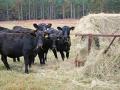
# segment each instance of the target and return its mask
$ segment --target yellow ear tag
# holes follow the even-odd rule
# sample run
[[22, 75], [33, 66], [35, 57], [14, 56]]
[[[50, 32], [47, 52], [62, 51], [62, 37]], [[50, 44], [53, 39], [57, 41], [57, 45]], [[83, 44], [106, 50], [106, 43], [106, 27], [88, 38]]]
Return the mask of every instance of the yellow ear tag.
[[48, 38], [48, 34], [44, 36], [46, 37], [44, 38]]

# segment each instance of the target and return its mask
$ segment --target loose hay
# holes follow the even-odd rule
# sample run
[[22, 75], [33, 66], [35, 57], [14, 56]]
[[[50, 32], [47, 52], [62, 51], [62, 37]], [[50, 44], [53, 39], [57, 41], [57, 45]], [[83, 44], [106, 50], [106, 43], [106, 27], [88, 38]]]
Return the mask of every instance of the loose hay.
[[[87, 55], [86, 56], [86, 62], [84, 67], [80, 68], [80, 77], [85, 78], [90, 78], [92, 79], [91, 83], [91, 87], [93, 90], [97, 90], [99, 86], [100, 90], [120, 90], [120, 47], [118, 37], [111, 46], [111, 47], [107, 53], [108, 54], [103, 54], [104, 51], [109, 44], [113, 37], [111, 38], [102, 38], [101, 36], [100, 40], [100, 44], [101, 46], [99, 50], [96, 50], [93, 43], [91, 52]], [[91, 14], [87, 16], [85, 16], [81, 19], [80, 20], [76, 29], [74, 33], [89, 34], [120, 34], [120, 14], [106, 14], [100, 13], [102, 14]], [[82, 57], [83, 55], [82, 50], [88, 49], [86, 48], [88, 44], [88, 43], [84, 43], [88, 41], [86, 37], [83, 44], [83, 42], [84, 41], [80, 40], [81, 44], [76, 50], [80, 49], [79, 50], [79, 57]], [[81, 39], [77, 37], [76, 39]]]
[[[30, 74], [28, 75], [24, 74], [23, 70], [21, 69], [24, 65], [22, 59], [21, 62], [16, 64], [9, 60], [10, 66], [12, 67], [12, 71], [8, 71], [3, 67], [3, 63], [1, 61], [0, 64], [0, 90], [120, 90], [120, 46], [117, 38], [114, 43], [111, 47], [107, 54], [103, 54], [104, 51], [109, 44], [111, 40], [111, 38], [108, 39], [104, 38], [100, 38], [100, 44], [101, 46], [99, 50], [96, 50], [96, 48], [94, 48], [94, 41], [92, 47], [92, 48], [90, 53], [88, 55], [87, 49], [88, 41], [86, 38], [83, 42], [79, 37], [72, 37], [72, 43], [70, 55], [70, 59], [63, 62], [60, 58], [62, 57], [58, 55], [59, 59], [58, 61], [54, 59], [53, 53], [49, 53], [48, 58], [47, 65], [43, 66], [39, 65], [39, 62], [38, 57], [35, 63], [30, 70]], [[119, 33], [120, 15], [118, 14], [91, 14], [89, 15], [84, 17], [80, 19], [79, 23], [75, 26], [77, 26], [73, 33], [95, 33], [99, 34], [104, 33], [104, 34]], [[75, 68], [74, 61], [77, 54], [79, 55], [78, 60], [80, 57], [80, 60], [86, 61], [84, 66], [79, 67]], [[27, 26], [29, 27], [31, 24]]]

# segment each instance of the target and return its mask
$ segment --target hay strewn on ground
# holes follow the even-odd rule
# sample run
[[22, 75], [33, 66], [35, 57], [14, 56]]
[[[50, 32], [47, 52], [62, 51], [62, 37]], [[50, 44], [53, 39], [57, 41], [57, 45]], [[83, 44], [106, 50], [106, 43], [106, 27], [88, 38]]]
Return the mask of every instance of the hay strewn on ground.
[[[103, 52], [109, 44], [111, 40], [111, 38], [107, 39], [103, 38], [100, 38], [100, 42], [101, 46], [99, 50], [96, 50], [96, 47], [95, 49], [93, 44], [92, 47], [91, 52], [89, 55], [87, 52], [87, 39], [84, 40], [86, 41], [80, 41], [82, 40], [78, 37], [72, 37], [72, 44], [71, 48], [70, 57], [68, 61], [67, 59], [63, 62], [59, 54], [59, 60], [55, 60], [55, 59], [52, 52], [50, 50], [49, 52], [47, 64], [44, 66], [40, 66], [38, 58], [36, 58], [35, 65], [34, 64], [30, 70], [30, 74], [28, 75], [24, 74], [24, 69], [23, 58], [22, 58], [20, 64], [19, 62], [15, 63], [12, 62], [9, 57], [8, 61], [12, 69], [12, 71], [6, 71], [4, 67], [2, 62], [0, 60], [0, 90], [120, 90], [120, 46], [117, 38], [114, 44], [113, 44], [107, 54], [104, 55]], [[72, 21], [73, 20], [61, 21], [62, 20], [56, 21], [52, 21], [53, 24], [55, 28], [59, 25], [59, 26], [68, 25], [72, 26], [75, 25], [76, 29], [71, 33], [106, 33], [113, 33], [115, 30], [116, 34], [119, 30], [118, 29], [120, 21], [120, 15], [110, 14], [91, 14], [89, 15], [84, 17], [80, 19], [79, 23], [77, 25], [78, 20]], [[86, 59], [85, 66], [76, 68], [74, 64], [75, 58], [78, 53], [79, 55], [78, 59], [82, 60], [84, 57], [85, 61]], [[8, 22], [7, 24], [5, 23], [1, 23], [0, 26], [5, 26], [9, 28], [13, 28], [12, 27], [17, 24], [15, 23]], [[37, 21], [32, 21], [32, 22], [25, 22], [25, 25], [23, 22], [19, 22], [21, 26], [29, 27], [34, 28], [31, 26], [33, 22]], [[43, 21], [38, 21], [36, 22], [38, 23]], [[13, 25], [8, 25], [11, 24]]]
[[[85, 77], [91, 78], [93, 79], [91, 83], [91, 88], [92, 86], [93, 90], [97, 90], [96, 87], [99, 86], [102, 88], [101, 84], [105, 89], [106, 90], [119, 90], [120, 88], [120, 47], [119, 38], [116, 39], [113, 44], [109, 50], [106, 54], [103, 54], [104, 51], [108, 46], [113, 37], [111, 38], [100, 38], [100, 44], [101, 46], [99, 50], [96, 50], [93, 44], [91, 52], [86, 57], [86, 62], [84, 67], [82, 67], [80, 72], [82, 75], [80, 76], [87, 78]], [[76, 27], [76, 31], [77, 33], [88, 34], [90, 33], [95, 34], [120, 34], [120, 14], [106, 14], [100, 13], [102, 14], [91, 14], [82, 18], [79, 22], [78, 26]], [[79, 45], [83, 48], [78, 52], [79, 53], [79, 57], [81, 57], [82, 52], [81, 50], [86, 50], [87, 44], [88, 43], [84, 43], [82, 42], [84, 41], [78, 41], [81, 42], [81, 45]], [[85, 38], [85, 41], [87, 42], [87, 38]], [[83, 45], [85, 47], [82, 47]], [[102, 90], [104, 89], [100, 89]]]

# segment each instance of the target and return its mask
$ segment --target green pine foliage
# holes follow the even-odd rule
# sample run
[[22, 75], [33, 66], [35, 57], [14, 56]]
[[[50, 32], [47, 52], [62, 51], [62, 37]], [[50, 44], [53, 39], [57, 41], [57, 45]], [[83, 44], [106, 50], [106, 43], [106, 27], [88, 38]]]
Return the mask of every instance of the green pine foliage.
[[98, 13], [102, 12], [113, 13], [119, 13], [120, 9], [120, 0], [0, 0], [0, 20], [20, 20], [37, 19], [58, 19], [71, 18], [75, 19], [80, 18], [85, 15], [89, 13]]

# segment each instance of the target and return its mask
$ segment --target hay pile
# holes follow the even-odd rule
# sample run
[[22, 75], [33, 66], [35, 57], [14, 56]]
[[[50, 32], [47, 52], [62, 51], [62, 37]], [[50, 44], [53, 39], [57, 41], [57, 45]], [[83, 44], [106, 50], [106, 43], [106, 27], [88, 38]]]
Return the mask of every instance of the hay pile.
[[[109, 50], [106, 54], [103, 54], [104, 51], [109, 44], [112, 39], [113, 38], [100, 38], [100, 44], [101, 46], [99, 50], [96, 50], [94, 47], [94, 45], [92, 45], [92, 49], [90, 53], [88, 55], [86, 52], [86, 61], [85, 66], [80, 69], [80, 73], [81, 73], [80, 77], [85, 78], [90, 78], [92, 81], [90, 86], [95, 90], [97, 89], [97, 86], [104, 88], [104, 89], [100, 89], [103, 90], [105, 89], [109, 90], [120, 90], [120, 47], [119, 38], [116, 39]], [[88, 33], [97, 34], [120, 34], [120, 14], [106, 14], [100, 13], [102, 14], [91, 14], [82, 18], [79, 22], [76, 28], [75, 33], [90, 34]], [[87, 38], [86, 37], [84, 41], [81, 41], [81, 39], [77, 37], [76, 40], [76, 42], [80, 42], [79, 47], [76, 47], [78, 52], [76, 53], [79, 53], [79, 57], [81, 60], [83, 50], [86, 51], [87, 49], [87, 43], [84, 42], [87, 42]], [[79, 52], [78, 50], [79, 48]]]
[[85, 33], [85, 34], [89, 33], [96, 34], [114, 34], [119, 32], [120, 34], [120, 14], [106, 14], [100, 13], [102, 14], [91, 14], [87, 16], [85, 16], [82, 18], [80, 20], [77, 26], [75, 31], [81, 33]]
[[[98, 49], [94, 48], [94, 41], [92, 47], [92, 48], [90, 53], [88, 55], [87, 49], [88, 41], [85, 37], [83, 41], [78, 37], [72, 37], [72, 44], [70, 54], [70, 58], [67, 60], [63, 61], [59, 58], [61, 58], [60, 54], [58, 54], [58, 60], [55, 60], [55, 59], [52, 52], [48, 53], [48, 61], [47, 61], [45, 66], [42, 66], [39, 64], [39, 60], [37, 56], [35, 63], [30, 70], [30, 74], [26, 75], [23, 71], [24, 71], [24, 67], [22, 70], [22, 66], [24, 66], [24, 60], [21, 60], [21, 62], [16, 62], [15, 64], [12, 60], [8, 60], [12, 69], [12, 71], [8, 71], [4, 69], [6, 68], [4, 67], [2, 62], [0, 62], [0, 90], [120, 90], [120, 43], [117, 38], [114, 43], [106, 54], [103, 54], [103, 52], [106, 48], [110, 44], [111, 38], [100, 38], [100, 49]], [[120, 15], [118, 14], [91, 14], [87, 16], [86, 16], [81, 19], [77, 25], [76, 30], [75, 30], [70, 33], [96, 33], [100, 34], [101, 33], [108, 34], [115, 33], [113, 34], [119, 33], [120, 21]], [[76, 68], [74, 64], [75, 57], [78, 53], [78, 59], [82, 60], [86, 60], [85, 65], [81, 67]]]

